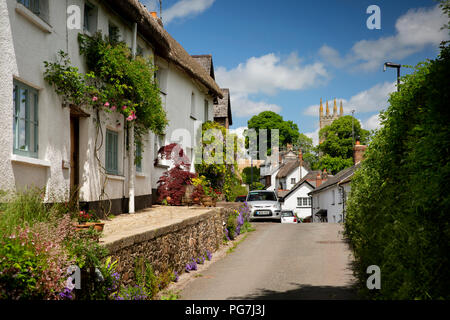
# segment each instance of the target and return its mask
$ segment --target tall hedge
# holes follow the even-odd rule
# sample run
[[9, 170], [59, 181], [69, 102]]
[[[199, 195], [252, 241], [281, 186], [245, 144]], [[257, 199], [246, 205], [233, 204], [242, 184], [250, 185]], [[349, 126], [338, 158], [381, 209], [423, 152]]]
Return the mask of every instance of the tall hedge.
[[[390, 106], [382, 114], [382, 127], [375, 136], [366, 152], [366, 157], [352, 181], [352, 191], [348, 201], [348, 211], [345, 225], [346, 233], [353, 247], [356, 261], [355, 271], [360, 283], [361, 293], [370, 298], [381, 299], [450, 299], [450, 228], [449, 224], [450, 210], [450, 74], [450, 50], [448, 43], [441, 46], [441, 52], [437, 59], [418, 64], [412, 74], [403, 77], [399, 92], [392, 93], [389, 100]], [[369, 265], [378, 265], [381, 270], [381, 290], [368, 290], [366, 286], [367, 275], [366, 270]]]

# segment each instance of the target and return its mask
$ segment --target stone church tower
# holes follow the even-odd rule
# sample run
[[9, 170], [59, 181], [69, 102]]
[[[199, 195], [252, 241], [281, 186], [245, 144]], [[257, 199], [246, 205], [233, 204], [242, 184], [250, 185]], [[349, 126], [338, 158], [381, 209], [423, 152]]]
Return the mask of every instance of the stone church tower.
[[[337, 108], [336, 99], [334, 99], [334, 104], [333, 113], [331, 116], [327, 99], [326, 104], [326, 113], [324, 116], [323, 112], [323, 108], [322, 99], [320, 99], [320, 108], [319, 113], [320, 125], [320, 129], [332, 124], [334, 120], [335, 120], [343, 116], [343, 105], [341, 100], [340, 105], [340, 112], [338, 115]], [[319, 143], [322, 143], [324, 140], [324, 138], [319, 136]]]

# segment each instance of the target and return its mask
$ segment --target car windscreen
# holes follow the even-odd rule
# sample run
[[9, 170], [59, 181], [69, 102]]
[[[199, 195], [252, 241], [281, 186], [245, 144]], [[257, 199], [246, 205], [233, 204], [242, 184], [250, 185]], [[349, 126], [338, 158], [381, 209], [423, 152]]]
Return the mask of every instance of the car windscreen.
[[271, 192], [263, 192], [259, 193], [250, 193], [248, 196], [247, 202], [248, 201], [277, 201], [275, 194]]
[[294, 212], [288, 211], [284, 212], [281, 212], [281, 216], [284, 217], [290, 217], [294, 216], [293, 213]]

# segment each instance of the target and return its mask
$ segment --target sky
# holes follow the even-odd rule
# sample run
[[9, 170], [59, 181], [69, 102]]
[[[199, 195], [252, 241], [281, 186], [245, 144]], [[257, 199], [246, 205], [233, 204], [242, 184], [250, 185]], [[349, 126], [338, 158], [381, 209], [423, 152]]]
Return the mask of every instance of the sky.
[[[277, 1], [257, 0], [162, 0], [162, 17], [165, 28], [185, 49], [190, 54], [212, 54], [215, 71], [216, 81], [221, 88], [230, 88], [233, 117], [233, 131], [240, 133], [246, 128], [249, 119], [263, 111], [269, 110], [280, 114], [284, 120], [291, 120], [297, 124], [301, 133], [308, 134], [317, 145], [319, 124], [319, 102], [329, 100], [331, 113], [334, 99], [343, 102], [345, 115], [354, 110], [363, 127], [370, 130], [379, 128], [378, 113], [386, 108], [389, 94], [396, 90], [396, 69], [388, 69], [383, 73], [383, 64], [388, 61], [411, 66], [427, 59], [433, 59], [439, 54], [439, 42], [449, 39], [448, 31], [440, 29], [447, 21], [434, 0], [325, 0], [307, 1], [281, 0]], [[367, 20], [373, 24], [378, 20], [369, 19], [375, 11], [366, 12], [371, 5], [377, 5], [380, 10], [379, 29], [368, 28]], [[151, 10], [159, 11], [159, 0], [140, 0]], [[411, 69], [402, 66], [401, 74], [411, 73]]]

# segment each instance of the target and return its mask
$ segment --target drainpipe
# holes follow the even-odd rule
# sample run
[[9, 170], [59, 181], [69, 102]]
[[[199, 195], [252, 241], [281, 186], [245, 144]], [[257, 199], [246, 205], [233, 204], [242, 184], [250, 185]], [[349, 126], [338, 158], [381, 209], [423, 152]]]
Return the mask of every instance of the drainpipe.
[[342, 221], [344, 224], [345, 220], [345, 191], [343, 186], [338, 183], [338, 187], [341, 191], [342, 199]]
[[[129, 213], [135, 213], [135, 149], [134, 138], [135, 140], [134, 133], [134, 124], [131, 120], [128, 127], [128, 133], [129, 167], [129, 209]], [[132, 55], [134, 60], [136, 55], [137, 41], [137, 23], [134, 23], [133, 27], [132, 50]]]

